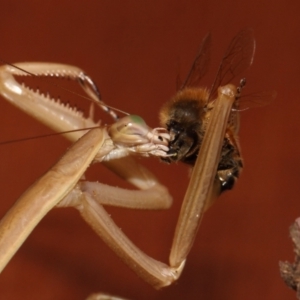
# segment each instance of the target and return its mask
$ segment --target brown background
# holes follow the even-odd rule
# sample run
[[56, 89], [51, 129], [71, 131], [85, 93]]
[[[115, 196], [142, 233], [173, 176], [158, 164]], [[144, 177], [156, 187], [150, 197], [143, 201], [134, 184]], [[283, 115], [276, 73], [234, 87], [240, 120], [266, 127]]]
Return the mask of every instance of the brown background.
[[[213, 60], [211, 66], [210, 83], [223, 53], [233, 36], [244, 27], [251, 26], [255, 31], [257, 50], [253, 66], [246, 73], [249, 91], [276, 90], [279, 97], [269, 106], [243, 112], [240, 137], [245, 163], [245, 169], [235, 189], [223, 195], [214, 207], [206, 214], [182, 276], [176, 284], [158, 292], [142, 281], [116, 257], [86, 225], [73, 209], [56, 209], [43, 220], [0, 276], [0, 298], [8, 300], [23, 299], [82, 299], [92, 292], [103, 291], [133, 299], [273, 299], [295, 299], [295, 294], [284, 285], [279, 275], [278, 260], [293, 259], [292, 245], [288, 237], [288, 228], [295, 218], [300, 216], [299, 152], [300, 148], [299, 137], [300, 126], [299, 109], [300, 38], [299, 1], [236, 1], [199, 0], [169, 1], [98, 1], [2, 1], [0, 12], [0, 57], [10, 62], [25, 61], [49, 61], [69, 63], [82, 67], [98, 82], [105, 101], [113, 106], [143, 116], [149, 125], [157, 127], [159, 107], [175, 93], [175, 81], [179, 71], [183, 78], [191, 63], [203, 36], [210, 30], [213, 35]], [[174, 198], [174, 204], [170, 211], [154, 212], [131, 211], [120, 209], [108, 209], [117, 223], [148, 254], [166, 262], [176, 221], [188, 181], [188, 168], [181, 165], [166, 166], [156, 160], [144, 161], [170, 190]], [[4, 214], [24, 190], [62, 155], [70, 144], [61, 137], [57, 137], [0, 147], [1, 157], [0, 179], [1, 185], [0, 215]], [[0, 140], [43, 134], [51, 132], [1, 99], [0, 110], [1, 127]], [[121, 181], [100, 166], [91, 176], [112, 185], [122, 185]]]

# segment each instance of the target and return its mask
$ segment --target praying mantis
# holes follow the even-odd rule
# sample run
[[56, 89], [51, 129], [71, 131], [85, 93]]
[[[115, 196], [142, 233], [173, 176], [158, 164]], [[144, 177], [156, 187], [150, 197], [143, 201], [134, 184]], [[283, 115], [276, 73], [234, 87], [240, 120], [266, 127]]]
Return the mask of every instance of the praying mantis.
[[[153, 174], [134, 160], [131, 155], [152, 156], [163, 158], [173, 157], [174, 153], [170, 153], [170, 145], [173, 138], [169, 130], [158, 128], [152, 129], [148, 127], [141, 117], [131, 115], [118, 119], [113, 111], [101, 101], [98, 89], [92, 80], [79, 68], [67, 65], [44, 63], [23, 63], [1, 66], [0, 71], [0, 92], [8, 101], [56, 131], [63, 132], [74, 144], [56, 164], [30, 187], [3, 218], [0, 224], [0, 271], [4, 268], [33, 229], [49, 210], [56, 206], [61, 207], [69, 206], [78, 209], [84, 219], [115, 253], [141, 278], [156, 288], [168, 286], [178, 279], [183, 269], [188, 254], [192, 246], [201, 220], [205, 210], [221, 192], [220, 180], [231, 174], [218, 169], [224, 142], [224, 136], [228, 135], [228, 126], [235, 126], [237, 110], [232, 111], [232, 106], [236, 108], [241, 88], [231, 84], [227, 81], [246, 69], [252, 63], [255, 45], [251, 30], [244, 30], [236, 36], [225, 54], [212, 90], [206, 100], [213, 103], [209, 108], [209, 116], [205, 120], [205, 132], [197, 158], [193, 168], [189, 185], [183, 203], [175, 232], [168, 265], [150, 257], [134, 245], [117, 226], [105, 211], [102, 205], [112, 205], [130, 208], [149, 209], [165, 209], [170, 207], [172, 199], [165, 187], [159, 183]], [[111, 126], [101, 125], [90, 117], [86, 118], [76, 111], [52, 100], [48, 97], [28, 89], [17, 82], [13, 76], [29, 74], [51, 76], [66, 77], [79, 81], [93, 103], [98, 105], [111, 114], [115, 121]], [[140, 190], [130, 191], [83, 180], [84, 174], [89, 165], [100, 162]], [[208, 40], [206, 37], [192, 67], [191, 74], [198, 74], [200, 69], [206, 69]], [[88, 128], [87, 132], [74, 130]], [[196, 78], [201, 79], [204, 73]]]

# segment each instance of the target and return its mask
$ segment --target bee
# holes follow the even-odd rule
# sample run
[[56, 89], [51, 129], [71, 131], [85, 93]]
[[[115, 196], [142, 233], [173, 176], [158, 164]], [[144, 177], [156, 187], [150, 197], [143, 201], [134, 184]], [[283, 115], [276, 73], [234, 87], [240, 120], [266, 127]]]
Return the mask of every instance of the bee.
[[[160, 119], [161, 125], [167, 129], [170, 135], [168, 157], [161, 159], [168, 163], [181, 161], [192, 166], [195, 164], [213, 107], [217, 89], [220, 86], [229, 83], [232, 79], [245, 70], [252, 64], [255, 51], [255, 42], [252, 29], [244, 29], [235, 36], [231, 42], [221, 61], [218, 71], [211, 89], [204, 88], [198, 86], [200, 80], [206, 73], [210, 59], [211, 35], [207, 34], [203, 40], [201, 46], [188, 75], [186, 79], [175, 96], [163, 106], [160, 112]], [[238, 136], [239, 122], [239, 100], [242, 89], [247, 81], [242, 79], [237, 90], [236, 99], [227, 126], [221, 151], [221, 155], [217, 170], [217, 178], [220, 183], [220, 192], [232, 189], [243, 168], [243, 159], [242, 161]]]

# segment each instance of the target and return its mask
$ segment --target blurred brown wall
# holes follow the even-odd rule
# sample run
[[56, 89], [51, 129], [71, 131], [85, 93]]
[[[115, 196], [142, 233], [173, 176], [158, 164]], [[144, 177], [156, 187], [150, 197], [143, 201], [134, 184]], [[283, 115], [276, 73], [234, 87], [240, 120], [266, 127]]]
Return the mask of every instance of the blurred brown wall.
[[[299, 88], [300, 60], [299, 16], [300, 2], [295, 0], [289, 1], [198, 1], [112, 1], [101, 0], [97, 1], [9, 1], [2, 3], [0, 13], [0, 58], [10, 62], [25, 61], [56, 61], [80, 66], [99, 83], [104, 100], [113, 106], [143, 116], [151, 126], [158, 126], [158, 111], [163, 102], [175, 93], [175, 84], [178, 73], [183, 77], [187, 72], [203, 37], [210, 30], [213, 36], [213, 58], [207, 84], [212, 80], [223, 53], [233, 36], [244, 27], [253, 27], [257, 42], [257, 50], [253, 66], [246, 73], [248, 91], [278, 91], [278, 96], [270, 106], [242, 112], [240, 139], [246, 166], [235, 189], [223, 195], [218, 202], [205, 216], [196, 241], [187, 261], [186, 267], [178, 283], [159, 292], [143, 282], [111, 252], [71, 209], [57, 209], [50, 213], [37, 228], [0, 276], [0, 299], [10, 300], [21, 299], [82, 299], [92, 292], [103, 291], [133, 299], [184, 299], [263, 300], [295, 299], [295, 294], [284, 285], [279, 275], [278, 260], [293, 259], [292, 245], [288, 237], [288, 227], [300, 214], [299, 155], [300, 149]], [[168, 188], [174, 197], [174, 205], [170, 211], [148, 212], [108, 209], [117, 223], [144, 251], [166, 263], [179, 210], [188, 182], [188, 168], [181, 165], [166, 166], [156, 160], [144, 161]], [[0, 211], [2, 216], [23, 191], [58, 159], [70, 144], [58, 137], [0, 147], [1, 157], [1, 196]], [[2, 126], [0, 140], [43, 134], [50, 131], [2, 100], [0, 114]], [[89, 176], [111, 185], [122, 185], [121, 181], [100, 166]]]

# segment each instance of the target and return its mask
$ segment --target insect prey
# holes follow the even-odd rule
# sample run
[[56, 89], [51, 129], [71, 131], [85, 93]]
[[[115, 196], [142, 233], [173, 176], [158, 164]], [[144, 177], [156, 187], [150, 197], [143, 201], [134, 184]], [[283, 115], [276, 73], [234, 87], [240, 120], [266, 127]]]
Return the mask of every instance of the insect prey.
[[[208, 122], [213, 108], [217, 90], [220, 86], [228, 84], [235, 77], [245, 70], [252, 64], [255, 51], [255, 42], [252, 29], [244, 29], [235, 36], [231, 42], [221, 61], [217, 74], [211, 88], [199, 87], [199, 82], [207, 71], [210, 59], [211, 39], [211, 35], [207, 34], [204, 39], [187, 77], [175, 96], [163, 106], [160, 112], [160, 121], [162, 126], [166, 127], [170, 134], [168, 157], [162, 158], [162, 160], [168, 163], [180, 161], [193, 166], [195, 164]], [[241, 91], [247, 81], [243, 78], [237, 90], [236, 99], [227, 126], [218, 167], [217, 174], [221, 187], [221, 191], [231, 189], [239, 175], [243, 166], [238, 138], [239, 118], [239, 100]]]

